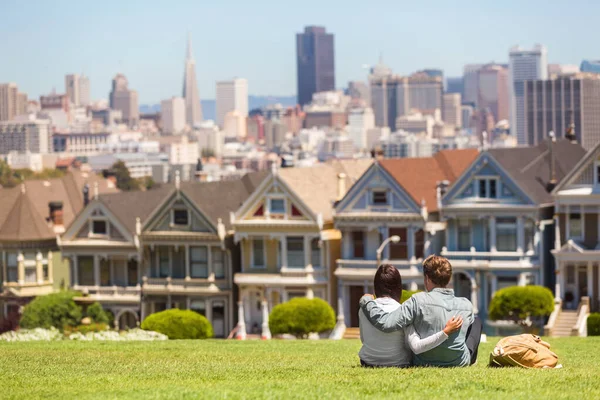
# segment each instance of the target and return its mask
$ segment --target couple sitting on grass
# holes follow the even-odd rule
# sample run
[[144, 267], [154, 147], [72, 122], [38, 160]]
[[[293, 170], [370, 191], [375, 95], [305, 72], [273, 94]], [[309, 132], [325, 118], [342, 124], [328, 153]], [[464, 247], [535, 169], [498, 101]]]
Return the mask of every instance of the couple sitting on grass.
[[454, 296], [454, 290], [447, 288], [452, 275], [452, 267], [447, 259], [437, 256], [430, 256], [423, 262], [424, 282], [425, 292], [415, 294], [401, 305], [399, 301], [402, 293], [402, 282], [400, 274], [394, 266], [387, 264], [381, 265], [376, 272], [374, 280], [375, 298], [368, 294], [361, 298], [359, 311], [360, 335], [363, 345], [359, 353], [361, 365], [365, 367], [405, 367], [412, 366], [464, 367], [475, 363], [482, 330], [481, 320], [473, 315], [473, 306], [468, 299]]

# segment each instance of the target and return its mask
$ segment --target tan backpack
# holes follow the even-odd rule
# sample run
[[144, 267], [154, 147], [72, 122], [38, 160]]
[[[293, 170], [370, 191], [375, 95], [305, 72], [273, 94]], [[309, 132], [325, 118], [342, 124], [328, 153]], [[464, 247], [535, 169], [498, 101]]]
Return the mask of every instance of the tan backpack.
[[550, 345], [546, 342], [542, 341], [540, 337], [532, 334], [522, 334], [503, 338], [497, 344], [490, 355], [490, 360], [489, 365], [493, 367], [512, 367], [535, 368], [557, 368], [558, 356], [550, 350]]

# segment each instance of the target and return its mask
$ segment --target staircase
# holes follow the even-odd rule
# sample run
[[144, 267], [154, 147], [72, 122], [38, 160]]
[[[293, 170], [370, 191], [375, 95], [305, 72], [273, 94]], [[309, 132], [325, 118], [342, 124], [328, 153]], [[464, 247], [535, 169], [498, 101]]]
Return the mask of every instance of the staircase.
[[552, 330], [552, 337], [559, 337], [572, 336], [571, 332], [573, 328], [577, 323], [578, 315], [577, 311], [572, 311], [562, 310], [560, 313]]
[[343, 338], [344, 339], [360, 339], [360, 328], [356, 327], [349, 327], [347, 328], [346, 329]]

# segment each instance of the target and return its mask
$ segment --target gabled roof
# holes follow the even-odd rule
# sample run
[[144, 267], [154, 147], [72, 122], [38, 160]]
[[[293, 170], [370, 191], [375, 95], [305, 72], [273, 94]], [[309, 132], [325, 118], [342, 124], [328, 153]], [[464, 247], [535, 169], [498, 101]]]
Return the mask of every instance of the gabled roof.
[[423, 199], [429, 212], [434, 212], [438, 210], [437, 199], [437, 183], [441, 181], [448, 180], [450, 184], [455, 181], [473, 162], [477, 158], [478, 150], [474, 149], [459, 149], [455, 150], [444, 150], [437, 153], [432, 157], [412, 158], [385, 159], [378, 162], [398, 183], [415, 202], [420, 205]]
[[579, 161], [571, 170], [560, 182], [551, 193], [555, 194], [561, 190], [573, 180], [579, 172], [580, 172], [592, 162], [594, 161], [600, 152], [600, 141], [595, 147], [588, 151], [586, 155], [582, 158]]
[[48, 238], [53, 238], [55, 234], [43, 217], [37, 211], [32, 203], [30, 197], [19, 188], [14, 188], [11, 190], [20, 192], [16, 200], [10, 210], [4, 221], [0, 227], [0, 240], [5, 241], [20, 241], [38, 240]]
[[[551, 171], [550, 152], [547, 141], [545, 141], [534, 147], [506, 148], [491, 149], [487, 152], [493, 157], [529, 197], [538, 204], [544, 204], [553, 202], [550, 190], [549, 183]], [[573, 143], [565, 139], [559, 139], [554, 144], [556, 182], [561, 181], [585, 155], [586, 151], [577, 143]]]

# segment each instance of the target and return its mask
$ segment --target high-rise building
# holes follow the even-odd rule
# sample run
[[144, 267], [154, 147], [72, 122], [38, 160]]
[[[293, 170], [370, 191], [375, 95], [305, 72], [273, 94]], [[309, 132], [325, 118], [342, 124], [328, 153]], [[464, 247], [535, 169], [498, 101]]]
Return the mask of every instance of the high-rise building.
[[581, 73], [575, 75], [559, 77], [548, 80], [529, 80], [524, 82], [524, 120], [526, 136], [526, 145], [537, 145], [548, 137], [548, 132], [553, 131], [558, 138], [567, 136], [567, 132], [571, 130], [577, 140], [588, 151], [600, 142], [600, 75], [589, 73]]
[[367, 146], [367, 132], [371, 129], [375, 127], [375, 120], [372, 108], [354, 108], [349, 111], [348, 118], [348, 126], [347, 128], [348, 136], [354, 143], [355, 148], [360, 150], [365, 149], [370, 150]]
[[19, 93], [21, 92], [17, 93], [16, 112], [16, 116], [20, 116], [26, 114], [28, 114], [28, 97], [26, 93]]
[[112, 82], [112, 90], [109, 95], [110, 101], [110, 108], [114, 110], [118, 110], [122, 112], [122, 121], [130, 126], [136, 125], [139, 120], [138, 96], [136, 91], [128, 89], [128, 82], [126, 77], [122, 74], [117, 74]]
[[347, 93], [351, 98], [355, 102], [363, 106], [367, 106], [370, 105], [370, 95], [369, 88], [366, 82], [360, 81], [350, 81], [348, 85], [348, 89]]
[[462, 128], [462, 118], [461, 101], [461, 97], [460, 93], [445, 93], [443, 96], [443, 101], [442, 118], [445, 124], [453, 125], [456, 128]]
[[224, 135], [227, 138], [242, 138], [246, 137], [246, 117], [242, 116], [239, 111], [235, 110], [230, 111], [225, 115], [223, 127]]
[[79, 93], [79, 76], [76, 74], [69, 74], [65, 76], [65, 92], [70, 102], [75, 106], [79, 105], [80, 100]]
[[472, 119], [474, 112], [474, 108], [472, 105], [468, 104], [464, 104], [461, 106], [461, 110], [462, 128], [465, 129], [470, 129], [472, 126]]
[[162, 130], [164, 133], [177, 134], [182, 132], [185, 128], [186, 123], [185, 104], [184, 98], [179, 97], [173, 97], [173, 98], [161, 101], [161, 114]]
[[89, 78], [83, 75], [79, 77], [79, 105], [85, 107], [91, 104], [91, 93], [90, 82]]
[[445, 89], [446, 93], [458, 93], [462, 95], [464, 89], [463, 78], [461, 77], [447, 77], [446, 80], [446, 85]]
[[462, 99], [463, 103], [473, 105], [473, 107], [477, 107], [478, 95], [478, 90], [479, 78], [478, 71], [482, 68], [483, 64], [469, 64], [464, 66], [463, 73], [463, 86]]
[[18, 90], [16, 83], [7, 83], [5, 84], [0, 84], [0, 121], [5, 121], [12, 120], [17, 114]]
[[192, 53], [191, 40], [191, 36], [188, 36], [187, 51], [185, 65], [183, 91], [182, 97], [185, 99], [186, 109], [186, 121], [188, 125], [193, 126], [202, 122], [203, 118], [196, 77], [195, 64]]
[[398, 88], [398, 116], [407, 115], [411, 110], [426, 111], [432, 112], [437, 109], [442, 110], [443, 82], [443, 78], [439, 76], [432, 76], [425, 72], [418, 72], [407, 78], [403, 78]]
[[581, 72], [583, 72], [600, 73], [600, 60], [583, 60], [580, 67]]
[[248, 84], [246, 79], [236, 78], [235, 79], [226, 81], [220, 81], [216, 83], [216, 124], [222, 127], [224, 123], [225, 115], [231, 111], [236, 111], [245, 118], [248, 116]]
[[541, 45], [535, 45], [533, 49], [529, 50], [523, 49], [517, 46], [512, 48], [509, 53], [509, 73], [510, 125], [511, 133], [516, 136], [518, 144], [527, 144], [525, 119], [524, 88], [524, 81], [531, 80], [546, 80], [548, 76], [547, 49]]
[[488, 64], [481, 67], [478, 72], [478, 89], [477, 108], [482, 109], [489, 109], [493, 116], [496, 122], [509, 119], [508, 77], [508, 69], [502, 65], [494, 64]]
[[46, 154], [52, 151], [52, 144], [50, 139], [51, 133], [49, 127], [49, 121], [45, 120], [27, 120], [25, 121], [6, 121], [0, 122], [0, 154], [5, 155], [11, 152], [24, 153], [28, 152], [33, 153]]
[[296, 38], [297, 68], [297, 89], [298, 103], [302, 106], [311, 102], [313, 94], [317, 92], [330, 91], [335, 89], [334, 41], [334, 35], [326, 32], [325, 27], [311, 26], [307, 26], [303, 33], [297, 33]]

